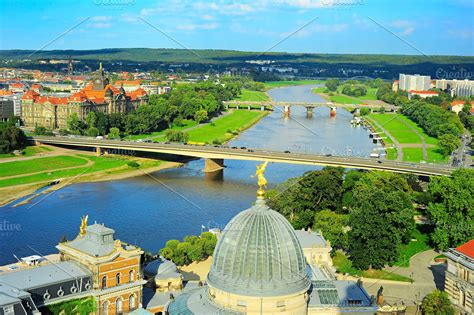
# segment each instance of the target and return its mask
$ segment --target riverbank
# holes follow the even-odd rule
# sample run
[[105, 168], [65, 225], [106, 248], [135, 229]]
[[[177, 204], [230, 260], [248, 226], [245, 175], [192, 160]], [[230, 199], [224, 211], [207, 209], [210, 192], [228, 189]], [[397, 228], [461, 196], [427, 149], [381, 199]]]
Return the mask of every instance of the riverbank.
[[[0, 200], [0, 206], [7, 205], [23, 198], [29, 197], [13, 206], [18, 206], [28, 203], [33, 199], [41, 195], [56, 191], [72, 184], [87, 182], [111, 181], [129, 178], [151, 173], [166, 169], [174, 168], [182, 166], [182, 163], [153, 160], [142, 158], [132, 159], [142, 165], [138, 168], [132, 168], [125, 164], [118, 167], [105, 169], [94, 172], [86, 172], [92, 168], [90, 166], [78, 174], [58, 179], [51, 179], [30, 183], [0, 188], [1, 199]], [[50, 185], [50, 183], [60, 180], [57, 184]], [[130, 159], [126, 159], [120, 158], [120, 160], [131, 161]], [[40, 189], [47, 187], [44, 191]]]

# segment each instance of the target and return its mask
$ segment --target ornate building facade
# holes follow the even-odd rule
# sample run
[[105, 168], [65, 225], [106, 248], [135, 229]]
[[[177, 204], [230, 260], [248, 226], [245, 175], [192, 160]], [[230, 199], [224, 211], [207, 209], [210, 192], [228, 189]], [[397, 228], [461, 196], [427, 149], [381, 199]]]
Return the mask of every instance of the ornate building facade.
[[144, 89], [140, 88], [129, 92], [125, 91], [123, 87], [117, 88], [110, 84], [108, 78], [106, 78], [101, 65], [98, 74], [91, 83], [78, 92], [72, 94], [68, 97], [43, 96], [31, 89], [25, 93], [22, 98], [22, 113], [21, 117], [24, 125], [27, 127], [43, 126], [52, 129], [67, 129], [67, 119], [75, 112], [79, 119], [84, 121], [89, 112], [100, 112], [108, 114], [115, 113], [125, 113], [135, 109], [148, 102], [148, 94]]
[[459, 313], [464, 314], [474, 314], [474, 240], [472, 240], [456, 248], [449, 249], [445, 254], [448, 258], [447, 263], [447, 269], [445, 275], [445, 290], [448, 294], [451, 301]]

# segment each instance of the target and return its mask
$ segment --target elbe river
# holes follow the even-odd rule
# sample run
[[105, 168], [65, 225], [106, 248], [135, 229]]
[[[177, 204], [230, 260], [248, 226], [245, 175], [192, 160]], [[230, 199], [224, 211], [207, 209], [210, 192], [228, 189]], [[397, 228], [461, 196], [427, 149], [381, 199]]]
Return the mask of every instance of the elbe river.
[[[114, 229], [118, 239], [140, 246], [145, 250], [155, 253], [170, 239], [181, 239], [187, 235], [200, 234], [202, 227], [223, 229], [228, 221], [239, 212], [250, 207], [254, 202], [257, 188], [256, 179], [251, 177], [258, 162], [226, 160], [223, 180], [209, 180], [203, 172], [204, 160], [195, 160], [179, 168], [152, 173], [153, 178], [147, 175], [122, 180], [74, 184], [51, 194], [46, 198], [40, 196], [28, 204], [12, 208], [11, 204], [0, 208], [0, 265], [16, 261], [13, 255], [22, 257], [40, 253], [44, 255], [58, 252], [55, 248], [63, 234], [70, 240], [78, 235], [81, 215], [89, 214], [89, 225], [96, 221]], [[338, 108], [336, 117], [330, 117], [329, 108], [323, 107], [314, 109], [313, 118], [307, 119], [305, 107], [291, 107], [291, 118], [283, 118], [282, 109], [277, 109], [227, 145], [283, 151], [363, 156], [367, 158], [375, 147], [368, 135], [368, 131], [360, 127], [352, 127], [350, 123], [353, 114]], [[266, 175], [270, 188], [290, 178], [302, 175], [305, 171], [320, 169], [320, 167], [272, 163], [267, 166]], [[308, 85], [271, 89], [268, 94], [276, 101], [304, 101], [325, 102], [310, 90], [316, 86]]]

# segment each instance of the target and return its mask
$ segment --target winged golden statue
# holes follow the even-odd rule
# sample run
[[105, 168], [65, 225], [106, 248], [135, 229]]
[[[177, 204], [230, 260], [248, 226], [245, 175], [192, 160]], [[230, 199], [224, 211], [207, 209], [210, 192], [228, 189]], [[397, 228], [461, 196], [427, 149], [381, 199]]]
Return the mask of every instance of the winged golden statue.
[[257, 176], [258, 180], [259, 189], [257, 193], [259, 196], [263, 196], [264, 192], [264, 187], [265, 189], [267, 185], [267, 181], [264, 176], [264, 173], [266, 169], [268, 162], [269, 161], [265, 161], [263, 164], [259, 165], [256, 166], [256, 171], [254, 177]]
[[86, 230], [85, 230], [87, 226], [88, 216], [88, 215], [81, 217], [80, 233], [79, 234], [80, 236], [84, 236], [86, 234]]

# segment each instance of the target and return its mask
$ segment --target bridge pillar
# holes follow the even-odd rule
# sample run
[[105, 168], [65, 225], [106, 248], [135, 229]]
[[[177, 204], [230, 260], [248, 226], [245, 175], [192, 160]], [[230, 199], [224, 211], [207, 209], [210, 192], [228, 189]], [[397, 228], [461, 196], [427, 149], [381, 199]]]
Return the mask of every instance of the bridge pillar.
[[102, 149], [99, 147], [97, 147], [95, 148], [96, 156], [100, 156], [102, 153]]
[[213, 172], [220, 171], [224, 168], [224, 159], [216, 159], [206, 158], [205, 161], [204, 172], [207, 173]]
[[237, 111], [239, 109], [239, 105], [237, 103], [236, 107]]
[[265, 107], [263, 104], [260, 108], [261, 111], [265, 111]]
[[248, 109], [249, 110], [251, 110], [251, 106], [249, 104]]
[[36, 141], [35, 139], [34, 144], [35, 146], [39, 146], [43, 144], [39, 141], [37, 139]]
[[229, 109], [229, 105], [227, 104], [225, 104], [225, 108], [226, 110]]
[[286, 105], [284, 107], [284, 115], [285, 117], [289, 117], [290, 115], [290, 106]]
[[360, 115], [360, 108], [356, 108], [355, 110], [355, 114], [358, 115]]
[[331, 107], [330, 110], [330, 115], [331, 117], [335, 117], [336, 115], [336, 107]]
[[308, 106], [307, 108], [306, 106], [307, 111], [306, 112], [306, 117], [308, 118], [312, 118], [313, 116], [313, 107]]

